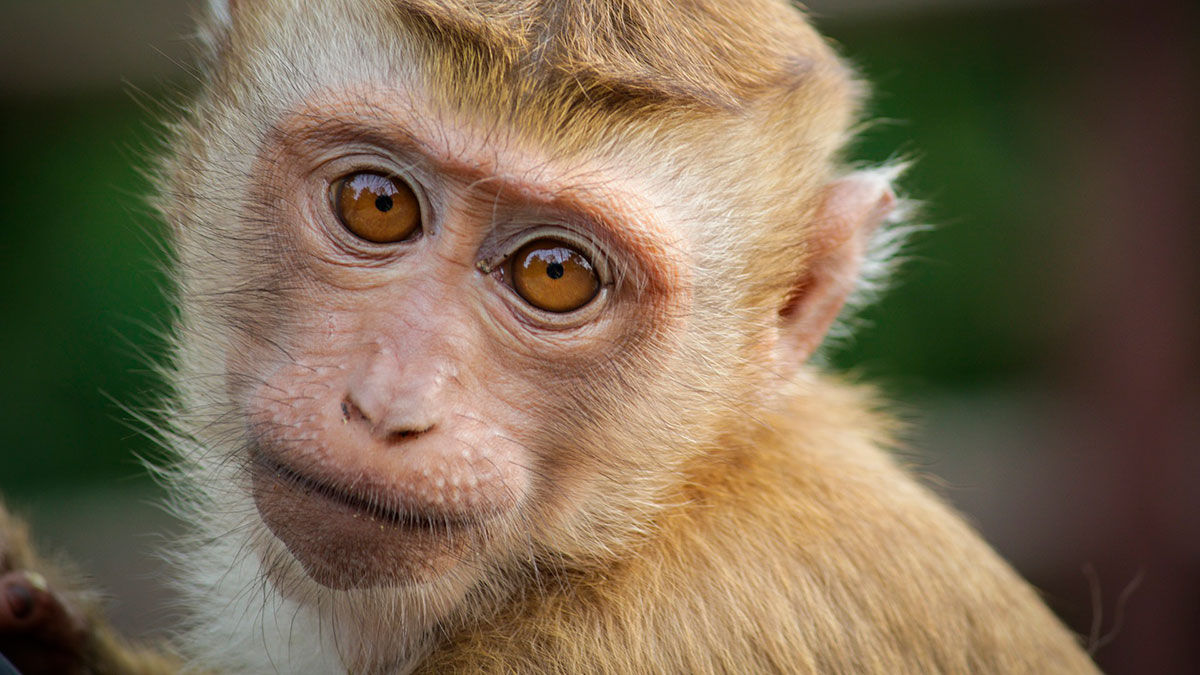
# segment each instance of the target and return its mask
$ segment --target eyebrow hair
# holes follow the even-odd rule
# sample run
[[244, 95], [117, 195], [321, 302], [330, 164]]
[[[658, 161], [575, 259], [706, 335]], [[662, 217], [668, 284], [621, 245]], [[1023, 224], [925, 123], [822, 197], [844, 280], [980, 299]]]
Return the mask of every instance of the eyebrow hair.
[[401, 155], [418, 155], [439, 172], [455, 176], [465, 184], [483, 188], [501, 198], [506, 194], [520, 195], [519, 201], [566, 215], [569, 222], [585, 223], [587, 231], [600, 242], [622, 252], [624, 277], [631, 272], [636, 276], [636, 285], [641, 293], [664, 292], [679, 282], [671, 277], [675, 266], [663, 264], [673, 258], [667, 251], [676, 242], [648, 208], [642, 218], [616, 217], [612, 214], [632, 214], [627, 203], [614, 199], [614, 190], [599, 190], [577, 182], [551, 185], [504, 174], [492, 161], [463, 162], [446, 148], [440, 148], [409, 127], [387, 104], [365, 98], [356, 98], [333, 107], [326, 104], [316, 108], [303, 108], [286, 117], [274, 130], [273, 137], [279, 142], [294, 148], [328, 146], [349, 141], [375, 147]]
[[658, 226], [658, 220], [647, 210], [645, 218], [634, 218], [627, 204], [613, 199], [613, 192], [594, 189], [578, 183], [568, 183], [548, 189], [538, 183], [496, 172], [493, 167], [463, 164], [431, 157], [435, 165], [470, 178], [473, 185], [489, 185], [488, 191], [502, 199], [505, 193], [520, 195], [519, 201], [566, 215], [569, 222], [587, 224], [586, 231], [607, 247], [621, 252], [621, 265], [615, 276], [626, 279], [633, 275], [639, 293], [664, 293], [679, 282], [670, 276], [675, 266], [667, 264], [673, 257], [668, 254], [668, 248], [674, 245], [668, 229]]

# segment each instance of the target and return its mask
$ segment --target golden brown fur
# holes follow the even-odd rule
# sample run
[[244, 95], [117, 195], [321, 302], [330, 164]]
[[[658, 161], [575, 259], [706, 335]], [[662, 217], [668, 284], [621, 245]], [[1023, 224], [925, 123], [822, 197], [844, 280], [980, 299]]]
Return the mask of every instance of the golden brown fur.
[[[821, 375], [805, 362], [855, 285], [894, 202], [885, 173], [847, 178], [838, 156], [857, 117], [863, 88], [798, 12], [783, 1], [246, 0], [233, 6], [214, 0], [207, 84], [175, 135], [158, 202], [175, 235], [180, 306], [166, 439], [179, 461], [164, 471], [175, 484], [174, 503], [196, 528], [177, 556], [193, 616], [178, 645], [191, 665], [221, 672], [618, 673], [1094, 673], [1087, 656], [1029, 588], [954, 515], [890, 459], [891, 425], [868, 393]], [[554, 380], [555, 392], [508, 406], [541, 412], [518, 430], [532, 457], [519, 507], [490, 523], [445, 574], [424, 584], [361, 588], [345, 577], [315, 584], [262, 522], [247, 489], [248, 456], [267, 434], [309, 439], [301, 416], [252, 432], [244, 390], [289, 367], [305, 376], [349, 358], [321, 342], [323, 321], [365, 295], [336, 294], [305, 276], [313, 264], [288, 230], [302, 215], [310, 163], [329, 143], [374, 144], [382, 137], [474, 178], [468, 187], [499, 204], [513, 194], [546, 207], [604, 196], [616, 223], [628, 223], [611, 314], [623, 329], [589, 341], [557, 336], [515, 356], [488, 342], [489, 374], [545, 352], [526, 377]], [[174, 673], [174, 663], [128, 662], [114, 673]], [[258, 369], [252, 356], [265, 345], [292, 360]], [[306, 404], [299, 388], [271, 401], [286, 413]], [[509, 383], [495, 375], [483, 390]], [[443, 317], [426, 311], [423, 327]], [[115, 646], [103, 658], [126, 658]]]
[[417, 673], [1078, 673], [1095, 672], [1088, 659], [1031, 590], [939, 501], [905, 475], [880, 448], [889, 436], [887, 421], [867, 411], [873, 402], [860, 391], [829, 380], [792, 390], [792, 409], [767, 417], [751, 439], [730, 439], [690, 469], [677, 506], [661, 516], [648, 539], [617, 562], [601, 569], [576, 570], [542, 584], [549, 592], [515, 604], [483, 624], [461, 627], [451, 649], [438, 651]]

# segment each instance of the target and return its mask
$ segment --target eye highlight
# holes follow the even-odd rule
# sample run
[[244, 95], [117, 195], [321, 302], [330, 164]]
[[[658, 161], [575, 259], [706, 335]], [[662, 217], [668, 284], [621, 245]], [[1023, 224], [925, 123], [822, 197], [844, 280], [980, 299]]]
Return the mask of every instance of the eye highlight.
[[600, 288], [600, 281], [591, 261], [579, 250], [567, 243], [549, 238], [543, 238], [532, 241], [521, 248], [509, 259], [509, 272], [514, 290], [528, 303], [535, 307], [549, 312], [560, 313], [570, 312], [585, 305], [596, 295]]
[[420, 203], [413, 189], [404, 181], [374, 172], [356, 172], [339, 179], [332, 184], [330, 193], [333, 209], [341, 224], [354, 235], [364, 240], [381, 244], [400, 242], [415, 237], [420, 231], [422, 221]]

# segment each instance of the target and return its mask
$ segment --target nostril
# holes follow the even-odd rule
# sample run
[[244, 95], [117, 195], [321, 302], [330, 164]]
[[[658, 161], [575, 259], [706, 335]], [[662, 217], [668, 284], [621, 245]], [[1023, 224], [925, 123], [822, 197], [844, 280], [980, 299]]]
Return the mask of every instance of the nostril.
[[403, 415], [385, 414], [376, 419], [363, 410], [354, 400], [352, 396], [347, 396], [341, 403], [341, 411], [343, 424], [355, 423], [363, 426], [374, 436], [391, 443], [414, 439], [426, 433], [432, 429], [434, 425], [415, 424], [408, 420]]
[[344, 423], [352, 421], [362, 421], [371, 424], [371, 421], [358, 405], [357, 405], [348, 397], [341, 402], [341, 410]]
[[420, 436], [431, 430], [434, 426], [430, 426], [422, 429], [403, 429], [391, 431], [388, 435], [388, 440], [393, 441], [409, 440]]

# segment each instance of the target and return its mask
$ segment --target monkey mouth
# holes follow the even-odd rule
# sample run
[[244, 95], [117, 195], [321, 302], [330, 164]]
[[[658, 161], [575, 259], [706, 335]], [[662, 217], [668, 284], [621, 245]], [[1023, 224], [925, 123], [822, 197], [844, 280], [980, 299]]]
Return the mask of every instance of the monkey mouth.
[[410, 508], [394, 500], [372, 498], [294, 468], [269, 456], [262, 448], [255, 448], [251, 454], [252, 495], [264, 524], [278, 538], [314, 581], [333, 589], [345, 589], [407, 584], [427, 580], [442, 573], [473, 544], [480, 520], [451, 513]]
[[270, 457], [260, 450], [253, 451], [255, 480], [266, 479], [279, 486], [289, 488], [297, 493], [328, 502], [333, 506], [352, 512], [354, 516], [366, 518], [369, 523], [405, 530], [437, 532], [443, 533], [453, 530], [459, 530], [478, 524], [478, 519], [444, 513], [405, 508], [399, 505], [390, 505], [385, 501], [357, 495], [332, 483], [314, 478]]
[[348, 510], [357, 512], [373, 523], [409, 530], [421, 530], [445, 532], [452, 529], [461, 529], [475, 524], [475, 520], [448, 514], [414, 510], [391, 506], [384, 502], [354, 494], [349, 491], [302, 473], [260, 452], [255, 452], [255, 472], [269, 474], [274, 481], [317, 499], [324, 500]]

